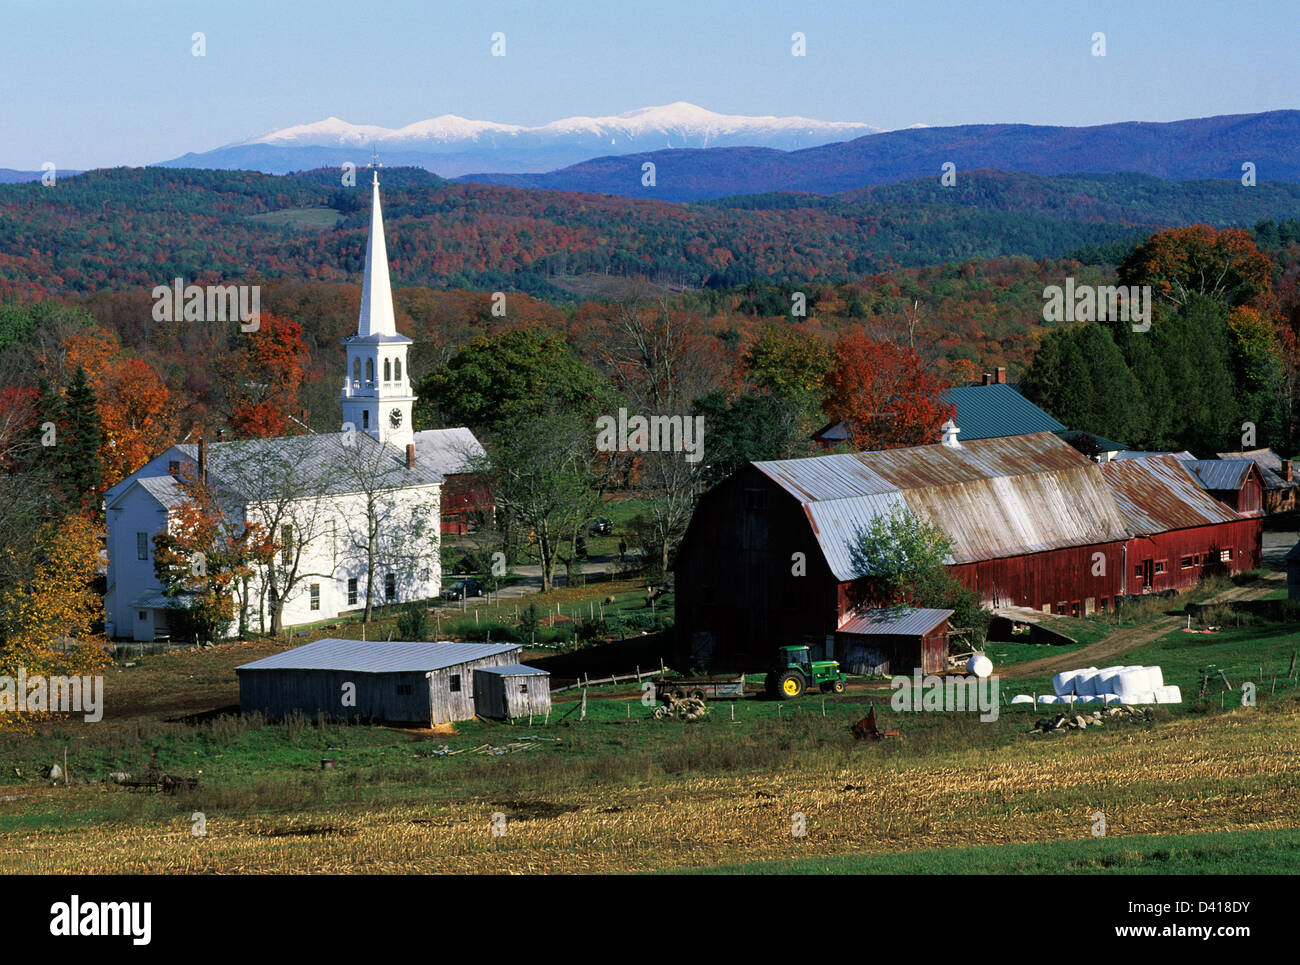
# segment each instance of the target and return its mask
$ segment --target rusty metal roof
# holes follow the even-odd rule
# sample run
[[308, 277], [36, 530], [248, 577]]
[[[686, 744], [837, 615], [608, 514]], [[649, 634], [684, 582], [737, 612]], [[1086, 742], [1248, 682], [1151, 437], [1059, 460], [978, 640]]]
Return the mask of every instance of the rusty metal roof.
[[1172, 530], [1237, 521], [1243, 517], [1207, 493], [1186, 463], [1171, 455], [1158, 455], [1110, 462], [1100, 468], [1128, 527], [1137, 535], [1152, 535]]
[[1027, 554], [1063, 547], [1117, 541], [1129, 536], [1097, 466], [1052, 432], [978, 440], [955, 447], [939, 445], [758, 463], [754, 466], [802, 503], [826, 561], [839, 581], [856, 578], [848, 550], [859, 529], [903, 506], [941, 528], [954, 543], [949, 563], [964, 563]]
[[952, 616], [954, 611], [947, 609], [900, 608], [896, 609], [873, 609], [864, 611], [840, 627], [836, 632], [854, 634], [922, 636], [930, 632]]

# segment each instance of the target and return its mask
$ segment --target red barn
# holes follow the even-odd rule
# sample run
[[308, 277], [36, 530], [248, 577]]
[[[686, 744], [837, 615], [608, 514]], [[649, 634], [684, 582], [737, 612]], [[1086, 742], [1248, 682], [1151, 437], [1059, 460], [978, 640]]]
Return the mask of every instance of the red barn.
[[494, 508], [493, 496], [483, 477], [475, 472], [485, 458], [485, 451], [468, 427], [427, 430], [414, 433], [415, 458], [423, 464], [431, 466], [444, 476], [441, 494], [441, 532], [455, 534], [471, 532], [478, 524], [490, 524]]
[[1257, 514], [1244, 517], [1207, 493], [1192, 470], [1192, 465], [1168, 454], [1109, 462], [1101, 469], [1133, 536], [1127, 545], [1128, 594], [1142, 594], [1195, 586], [1205, 575], [1237, 573], [1259, 567], [1262, 554], [1262, 518]]
[[1215, 460], [1196, 460], [1186, 463], [1202, 487], [1214, 497], [1241, 515], [1263, 515], [1264, 480], [1257, 465], [1250, 459], [1219, 459]]

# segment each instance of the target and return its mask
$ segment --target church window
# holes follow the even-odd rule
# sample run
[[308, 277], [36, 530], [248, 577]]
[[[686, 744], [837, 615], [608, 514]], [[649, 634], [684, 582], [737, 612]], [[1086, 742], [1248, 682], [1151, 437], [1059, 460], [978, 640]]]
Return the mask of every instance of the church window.
[[384, 382], [392, 382], [392, 373], [390, 360], [386, 359], [384, 361]]
[[400, 359], [396, 359], [394, 363], [395, 381], [402, 382], [402, 364]]
[[291, 563], [293, 553], [292, 530], [291, 524], [284, 524], [281, 528], [281, 559], [282, 565], [288, 567]]
[[362, 429], [369, 429], [370, 426], [369, 411], [368, 409], [362, 411]]
[[374, 383], [374, 365], [372, 359], [366, 359], [366, 379], [367, 383]]
[[360, 383], [360, 358], [354, 358], [353, 363], [353, 381], [355, 385]]
[[349, 578], [347, 582], [347, 601], [349, 606], [353, 606], [357, 605], [358, 597], [358, 580], [355, 578]]
[[396, 592], [395, 575], [389, 572], [385, 577], [385, 601], [390, 603], [395, 600]]
[[320, 611], [320, 584], [314, 583], [310, 585], [310, 609], [313, 611]]

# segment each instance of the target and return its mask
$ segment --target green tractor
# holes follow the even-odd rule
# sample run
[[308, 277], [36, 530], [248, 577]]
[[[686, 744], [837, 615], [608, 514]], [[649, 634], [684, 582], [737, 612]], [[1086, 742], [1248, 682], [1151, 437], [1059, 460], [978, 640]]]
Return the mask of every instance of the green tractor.
[[846, 674], [840, 671], [838, 662], [833, 660], [811, 661], [810, 648], [805, 645], [778, 648], [777, 668], [766, 676], [766, 688], [769, 695], [782, 699], [792, 699], [800, 696], [816, 684], [823, 692], [844, 693], [846, 685]]

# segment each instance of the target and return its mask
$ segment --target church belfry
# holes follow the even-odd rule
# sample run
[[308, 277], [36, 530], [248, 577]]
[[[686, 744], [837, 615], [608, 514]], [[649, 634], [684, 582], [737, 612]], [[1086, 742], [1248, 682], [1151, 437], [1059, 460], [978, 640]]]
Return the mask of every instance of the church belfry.
[[357, 333], [342, 340], [346, 350], [345, 373], [341, 400], [344, 427], [366, 432], [375, 438], [403, 449], [413, 440], [412, 409], [415, 398], [410, 385], [407, 353], [412, 340], [397, 333], [392, 297], [379, 191], [378, 172], [374, 171], [372, 183], [372, 214], [366, 254], [361, 303]]

